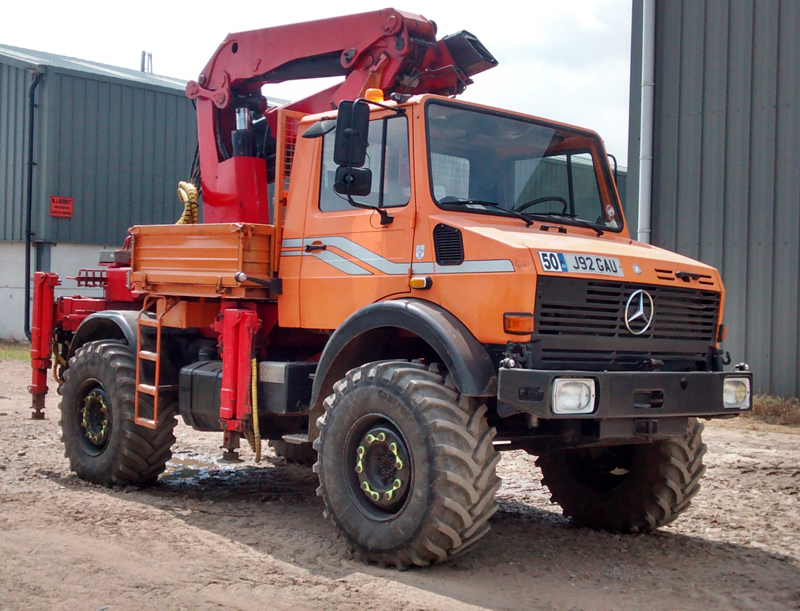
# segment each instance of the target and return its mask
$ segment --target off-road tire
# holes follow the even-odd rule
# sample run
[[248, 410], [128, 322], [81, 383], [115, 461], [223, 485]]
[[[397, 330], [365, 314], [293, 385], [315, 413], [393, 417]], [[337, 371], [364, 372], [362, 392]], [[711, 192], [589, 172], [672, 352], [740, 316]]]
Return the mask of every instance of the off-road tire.
[[551, 491], [552, 501], [561, 505], [564, 515], [578, 525], [615, 532], [648, 532], [670, 523], [688, 508], [692, 499], [700, 489], [700, 480], [705, 471], [703, 460], [707, 447], [702, 441], [703, 424], [692, 418], [683, 437], [600, 450], [622, 452], [628, 455], [629, 473], [618, 476], [618, 482], [608, 474], [596, 473], [596, 465], [603, 460], [603, 456], [590, 449], [556, 451], [540, 457], [536, 462], [543, 472], [543, 482]]
[[[132, 350], [124, 341], [102, 340], [88, 343], [78, 349], [69, 362], [60, 404], [62, 437], [70, 467], [81, 479], [106, 486], [131, 484], [139, 486], [153, 483], [164, 470], [167, 462], [171, 457], [171, 447], [175, 441], [173, 430], [176, 424], [174, 402], [166, 406], [159, 405], [159, 421], [156, 430], [134, 424], [135, 358]], [[105, 446], [94, 453], [86, 450], [85, 431], [81, 425], [79, 413], [87, 392], [98, 387], [104, 390], [110, 403], [110, 432]]]
[[289, 462], [308, 467], [313, 466], [317, 459], [317, 453], [312, 444], [313, 443], [289, 443], [282, 440], [273, 440], [269, 442], [269, 446], [273, 448], [277, 456], [284, 458]]
[[[313, 469], [319, 474], [320, 485], [316, 493], [324, 499], [325, 512], [352, 546], [369, 560], [384, 566], [396, 566], [402, 569], [442, 562], [469, 549], [490, 530], [489, 519], [497, 509], [495, 494], [501, 483], [495, 470], [501, 456], [492, 447], [496, 430], [488, 426], [485, 416], [486, 406], [457, 392], [451, 377], [443, 375], [436, 364], [430, 366], [404, 361], [387, 361], [367, 364], [352, 370], [334, 386], [334, 393], [324, 401], [325, 413], [317, 420], [321, 436], [314, 442], [319, 458]], [[404, 504], [395, 514], [385, 519], [376, 519], [365, 506], [364, 492], [353, 484], [353, 461], [346, 451], [359, 423], [377, 414], [395, 427], [405, 441], [412, 469]]]

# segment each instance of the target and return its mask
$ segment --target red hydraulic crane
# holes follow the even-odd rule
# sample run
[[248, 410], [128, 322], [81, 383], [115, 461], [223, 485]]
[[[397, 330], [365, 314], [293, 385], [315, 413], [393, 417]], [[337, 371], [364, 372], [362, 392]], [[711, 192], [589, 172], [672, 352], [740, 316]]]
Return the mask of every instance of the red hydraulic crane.
[[[261, 85], [292, 80], [337, 76], [345, 77], [342, 83], [282, 108], [312, 114], [335, 108], [341, 100], [358, 98], [369, 88], [380, 88], [386, 95], [428, 93], [454, 95], [462, 93], [474, 74], [495, 66], [497, 62], [474, 36], [464, 31], [436, 41], [436, 23], [419, 16], [391, 9], [384, 10], [231, 34], [225, 38], [196, 81], [188, 82], [187, 94], [197, 105], [199, 149], [205, 222], [269, 222], [267, 185], [274, 179], [274, 157], [270, 158], [269, 140], [277, 133], [277, 108], [269, 108], [261, 90]], [[252, 123], [254, 116], [258, 122], [262, 116], [266, 118], [265, 133], [256, 141]], [[227, 144], [228, 134], [234, 134], [231, 144]]]

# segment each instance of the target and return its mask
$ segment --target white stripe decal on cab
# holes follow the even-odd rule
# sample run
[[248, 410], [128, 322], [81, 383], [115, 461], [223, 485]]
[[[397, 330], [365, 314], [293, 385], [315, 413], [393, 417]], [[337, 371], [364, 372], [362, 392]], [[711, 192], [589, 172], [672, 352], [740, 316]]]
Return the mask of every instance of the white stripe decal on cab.
[[[326, 236], [301, 239], [283, 239], [281, 248], [302, 248], [315, 242], [338, 249], [352, 257], [358, 262], [369, 266], [388, 275], [408, 275], [409, 263], [399, 263], [391, 261], [342, 236]], [[514, 271], [513, 263], [505, 258], [495, 260], [467, 260], [458, 265], [444, 266], [430, 262], [414, 262], [411, 266], [413, 274], [463, 274], [486, 273], [506, 273]], [[350, 275], [372, 275], [372, 273], [353, 262], [337, 254], [327, 250], [310, 252], [282, 250], [281, 256], [313, 256]]]

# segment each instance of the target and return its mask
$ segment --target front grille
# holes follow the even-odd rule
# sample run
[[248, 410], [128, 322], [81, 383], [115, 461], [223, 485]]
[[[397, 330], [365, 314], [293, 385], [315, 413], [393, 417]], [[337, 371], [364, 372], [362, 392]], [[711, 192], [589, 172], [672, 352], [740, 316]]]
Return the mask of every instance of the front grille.
[[539, 279], [536, 308], [536, 331], [542, 335], [573, 335], [611, 337], [632, 337], [625, 324], [625, 309], [627, 301], [633, 292], [639, 289], [647, 291], [653, 298], [654, 314], [651, 326], [644, 334], [635, 337], [643, 339], [674, 339], [714, 342], [719, 310], [720, 296], [717, 292], [694, 289], [544, 277]]
[[[557, 277], [539, 277], [535, 310], [534, 358], [541, 366], [554, 369], [573, 367], [623, 369], [640, 367], [645, 359], [657, 359], [665, 362], [667, 370], [703, 367], [710, 348], [715, 342], [720, 304], [720, 293], [706, 290]], [[625, 323], [626, 304], [632, 293], [641, 288], [652, 296], [654, 311], [652, 325], [639, 336], [631, 334]]]

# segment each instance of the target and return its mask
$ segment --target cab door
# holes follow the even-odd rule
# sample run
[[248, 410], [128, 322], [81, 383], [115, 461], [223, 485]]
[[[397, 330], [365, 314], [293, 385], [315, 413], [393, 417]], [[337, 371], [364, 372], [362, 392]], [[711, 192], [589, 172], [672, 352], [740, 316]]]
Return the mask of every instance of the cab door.
[[305, 237], [296, 244], [283, 244], [283, 248], [292, 247], [301, 250], [300, 287], [300, 324], [302, 328], [335, 329], [351, 314], [363, 307], [384, 299], [409, 293], [409, 269], [412, 258], [415, 210], [413, 200], [410, 158], [410, 131], [407, 116], [390, 113], [370, 121], [366, 167], [372, 171], [371, 195], [352, 198], [361, 203], [384, 208], [393, 221], [383, 225], [378, 211], [353, 207], [344, 195], [336, 193], [333, 188], [336, 166], [333, 161], [334, 130], [323, 137], [319, 191], [317, 201], [309, 201], [305, 226]]

